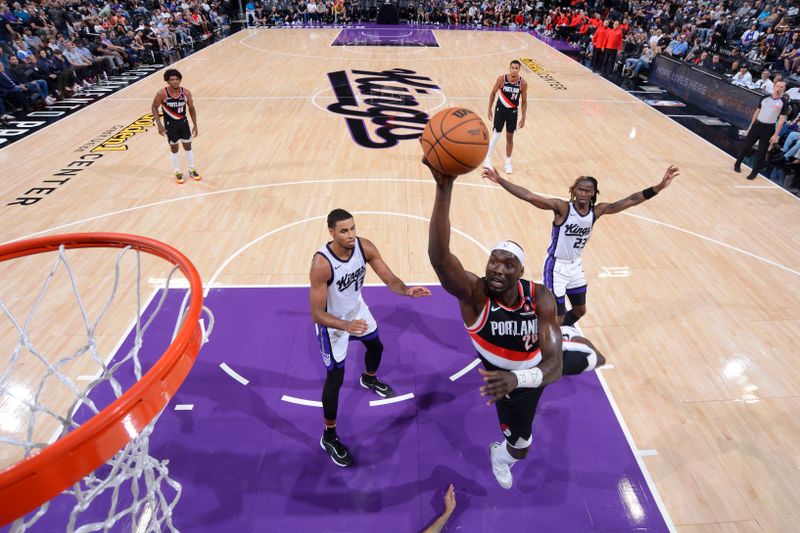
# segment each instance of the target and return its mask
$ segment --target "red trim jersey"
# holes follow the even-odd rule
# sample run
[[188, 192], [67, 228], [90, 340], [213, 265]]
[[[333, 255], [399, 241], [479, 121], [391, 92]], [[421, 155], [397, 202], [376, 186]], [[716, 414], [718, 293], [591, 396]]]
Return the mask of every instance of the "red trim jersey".
[[518, 280], [518, 286], [520, 301], [519, 305], [512, 309], [491, 298], [487, 297], [485, 304], [475, 323], [471, 325], [465, 325], [478, 354], [494, 365], [505, 370], [528, 369], [537, 366], [542, 360], [539, 346], [538, 329], [538, 317], [536, 309], [534, 283], [527, 280]]
[[186, 99], [184, 90], [181, 86], [179, 95], [177, 97], [173, 97], [170, 93], [169, 87], [164, 88], [165, 97], [161, 107], [165, 124], [165, 127], [168, 127], [187, 120], [186, 111]]
[[516, 109], [519, 104], [521, 89], [522, 77], [520, 76], [515, 83], [508, 80], [508, 76], [504, 74], [503, 84], [500, 89], [498, 103], [509, 109]]

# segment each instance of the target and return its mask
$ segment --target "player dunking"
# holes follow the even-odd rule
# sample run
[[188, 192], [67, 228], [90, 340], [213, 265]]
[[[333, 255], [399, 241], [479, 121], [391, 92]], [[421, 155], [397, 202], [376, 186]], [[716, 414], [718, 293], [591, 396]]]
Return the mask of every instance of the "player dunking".
[[436, 195], [430, 224], [428, 253], [432, 265], [444, 289], [458, 299], [462, 319], [486, 370], [480, 369], [486, 383], [481, 389], [481, 394], [491, 397], [488, 403], [495, 403], [505, 443], [491, 443], [490, 451], [493, 474], [500, 485], [508, 490], [512, 485], [511, 465], [526, 457], [532, 442], [532, 424], [538, 402], [546, 385], [557, 381], [562, 373], [562, 339], [557, 322], [555, 299], [546, 287], [521, 278], [524, 270], [525, 256], [518, 244], [504, 240], [492, 249], [483, 278], [466, 271], [459, 260], [449, 250], [450, 233], [449, 211], [454, 178], [430, 169], [436, 181]]
[[[488, 118], [493, 121], [493, 132], [484, 166], [492, 168], [491, 155], [504, 127], [506, 131], [506, 158], [504, 168], [505, 173], [513, 173], [511, 159], [513, 148], [513, 139], [515, 130], [524, 128], [527, 106], [527, 83], [520, 75], [521, 62], [516, 59], [510, 62], [509, 74], [498, 77], [491, 91], [489, 103]], [[495, 105], [495, 98], [499, 91], [499, 95]], [[493, 106], [495, 107], [493, 115]]]
[[[171, 152], [171, 159], [175, 172], [177, 184], [184, 184], [184, 175], [181, 173], [178, 142], [183, 145], [189, 169], [189, 176], [198, 181], [202, 178], [195, 168], [194, 158], [191, 143], [192, 137], [198, 135], [196, 112], [190, 91], [181, 86], [182, 75], [177, 69], [167, 69], [163, 76], [168, 85], [157, 92], [151, 107], [152, 113], [158, 127], [159, 134], [167, 136]], [[193, 127], [190, 131], [186, 110], [193, 122]], [[162, 125], [159, 112], [163, 111], [164, 124]]]
[[412, 297], [430, 296], [430, 291], [423, 287], [408, 287], [386, 265], [374, 244], [366, 239], [357, 237], [353, 215], [342, 209], [335, 209], [327, 216], [327, 225], [332, 240], [318, 250], [313, 257], [310, 273], [310, 309], [327, 373], [322, 395], [325, 428], [320, 444], [337, 466], [346, 467], [353, 465], [353, 456], [341, 442], [336, 430], [339, 391], [343, 383], [345, 358], [350, 340], [360, 340], [366, 348], [365, 359], [366, 371], [360, 376], [360, 385], [384, 398], [395, 395], [393, 389], [376, 377], [383, 350], [376, 323], [361, 295], [368, 263], [384, 284], [397, 294]]
[[[648, 200], [670, 185], [673, 179], [679, 175], [677, 167], [669, 166], [660, 183], [612, 203], [595, 204], [599, 193], [597, 180], [589, 176], [578, 177], [569, 189], [570, 201], [540, 196], [499, 176], [495, 169], [485, 168], [482, 176], [502, 186], [508, 192], [540, 209], [554, 211], [554, 216], [551, 239], [543, 269], [544, 283], [554, 294], [558, 308], [558, 322], [570, 326], [586, 313], [586, 301], [587, 285], [582, 266], [582, 253], [589, 239], [595, 222], [603, 215], [615, 214]], [[572, 306], [571, 310], [566, 312], [565, 299], [568, 295]]]

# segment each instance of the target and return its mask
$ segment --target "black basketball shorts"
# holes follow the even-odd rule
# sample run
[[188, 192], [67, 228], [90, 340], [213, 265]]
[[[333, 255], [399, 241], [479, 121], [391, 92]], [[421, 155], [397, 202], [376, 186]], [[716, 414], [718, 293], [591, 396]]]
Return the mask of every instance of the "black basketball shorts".
[[506, 107], [501, 104], [497, 104], [495, 109], [493, 127], [494, 132], [502, 132], [504, 127], [505, 127], [509, 133], [513, 133], [517, 127], [518, 108], [511, 109]]
[[166, 126], [166, 133], [169, 144], [174, 145], [179, 142], [190, 143], [192, 139], [191, 131], [190, 129], [188, 119], [175, 124], [175, 123]]

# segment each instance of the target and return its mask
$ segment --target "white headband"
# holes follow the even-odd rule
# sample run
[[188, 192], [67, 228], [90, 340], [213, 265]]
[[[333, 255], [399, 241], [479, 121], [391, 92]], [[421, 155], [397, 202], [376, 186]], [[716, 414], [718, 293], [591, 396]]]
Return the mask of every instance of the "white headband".
[[517, 257], [520, 262], [521, 266], [525, 266], [525, 256], [524, 252], [521, 247], [512, 241], [506, 240], [507, 241], [502, 241], [495, 245], [492, 249], [492, 251], [497, 250], [502, 250], [510, 253]]

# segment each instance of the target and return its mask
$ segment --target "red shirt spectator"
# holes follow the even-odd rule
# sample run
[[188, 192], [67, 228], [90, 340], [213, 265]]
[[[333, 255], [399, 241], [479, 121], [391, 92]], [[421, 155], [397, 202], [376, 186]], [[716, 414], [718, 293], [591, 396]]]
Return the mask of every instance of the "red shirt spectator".
[[607, 46], [608, 32], [611, 30], [605, 25], [598, 27], [593, 36], [593, 45], [595, 49], [605, 49]]
[[606, 39], [604, 49], [612, 49], [620, 51], [623, 47], [623, 39], [622, 37], [623, 31], [621, 27], [614, 28], [606, 28]]

